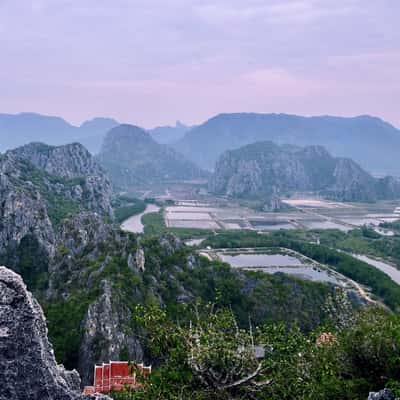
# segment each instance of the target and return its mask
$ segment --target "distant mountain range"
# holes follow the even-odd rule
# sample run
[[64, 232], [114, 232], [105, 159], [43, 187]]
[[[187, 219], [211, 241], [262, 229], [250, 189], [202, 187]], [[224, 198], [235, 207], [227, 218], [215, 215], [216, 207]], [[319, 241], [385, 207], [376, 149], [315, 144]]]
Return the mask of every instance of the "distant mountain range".
[[32, 142], [42, 142], [51, 145], [60, 145], [74, 142], [78, 142], [82, 144], [92, 153], [96, 153], [100, 147], [102, 138], [108, 130], [118, 125], [118, 122], [110, 118], [95, 118], [85, 122], [79, 126], [74, 126], [63, 119], [59, 117], [48, 116], [32, 113], [21, 113], [19, 114], [0, 114], [0, 151], [8, 150]]
[[[93, 154], [98, 154], [104, 137], [109, 130], [120, 124], [116, 119], [99, 117], [84, 122], [79, 126], [75, 126], [69, 123], [62, 118], [55, 116], [48, 116], [35, 113], [3, 114], [0, 113], [0, 153], [32, 142], [40, 142], [52, 145], [61, 145], [73, 142], [78, 142], [82, 144]], [[191, 128], [183, 124], [178, 121], [175, 126], [162, 126], [148, 130], [151, 136], [159, 143], [170, 143], [175, 142], [182, 138]]]
[[[347, 157], [353, 159], [369, 172], [381, 176], [390, 174], [400, 176], [400, 130], [378, 118], [367, 116], [348, 118], [328, 116], [310, 117], [282, 114], [233, 113], [217, 115], [200, 125], [191, 127], [178, 122], [173, 126], [163, 126], [146, 130], [157, 143], [171, 145], [180, 153], [203, 169], [212, 170], [218, 158], [223, 152], [256, 142], [269, 140], [279, 144], [289, 143], [300, 146], [319, 145], [323, 146], [336, 157]], [[60, 117], [54, 117], [31, 113], [21, 113], [19, 114], [0, 114], [0, 152], [32, 142], [42, 142], [52, 145], [58, 145], [76, 142], [83, 144], [92, 154], [97, 154], [100, 150], [103, 139], [109, 130], [119, 125], [119, 121], [109, 118], [95, 118], [75, 127]]]
[[100, 152], [97, 158], [99, 161], [108, 172], [111, 179], [116, 186], [120, 188], [128, 188], [140, 184], [144, 184], [155, 183], [168, 180], [189, 180], [207, 177], [207, 174], [190, 161], [186, 160], [183, 156], [167, 145], [158, 143], [154, 140], [148, 132], [136, 126], [124, 124], [116, 127], [109, 131], [106, 136]]
[[279, 144], [289, 143], [298, 146], [319, 145], [323, 146], [335, 156], [352, 158], [369, 172], [383, 175], [388, 174], [400, 175], [400, 131], [391, 125], [378, 118], [363, 116], [348, 118], [327, 116], [313, 117], [305, 117], [283, 114], [268, 114], [239, 113], [235, 114], [221, 114], [214, 117], [189, 131], [174, 147], [189, 159], [206, 169], [213, 169], [218, 158], [224, 151], [234, 149], [250, 143], [269, 140]]
[[250, 197], [267, 199], [272, 197], [290, 195], [296, 192], [315, 192], [322, 196], [341, 201], [371, 201], [400, 198], [400, 182], [392, 177], [380, 178], [374, 178], [351, 159], [334, 157], [324, 148], [320, 146], [311, 146], [303, 148], [291, 145], [277, 145], [269, 141], [250, 144], [235, 150], [225, 152], [217, 162], [214, 173], [210, 180], [209, 187], [211, 192], [236, 197]]
[[177, 121], [175, 126], [165, 126], [157, 127], [153, 129], [149, 129], [148, 131], [153, 138], [155, 140], [159, 143], [164, 144], [170, 144], [176, 142], [184, 137], [187, 132], [193, 128], [193, 127], [182, 124], [180, 121]]

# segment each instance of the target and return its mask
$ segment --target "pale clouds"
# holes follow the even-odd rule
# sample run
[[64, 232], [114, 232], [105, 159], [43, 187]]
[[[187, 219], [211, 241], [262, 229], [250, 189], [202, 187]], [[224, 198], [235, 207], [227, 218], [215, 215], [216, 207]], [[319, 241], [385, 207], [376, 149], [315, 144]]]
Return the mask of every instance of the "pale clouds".
[[73, 121], [104, 114], [148, 126], [172, 122], [177, 118], [190, 122], [199, 122], [215, 113], [225, 111], [290, 112], [304, 114], [376, 114], [400, 126], [396, 104], [400, 102], [400, 90], [397, 75], [400, 65], [400, 30], [397, 22], [400, 16], [400, 3], [396, 0], [367, 1], [361, 0], [124, 0], [0, 0], [0, 48], [2, 59], [0, 71], [0, 112], [35, 111], [62, 115]]

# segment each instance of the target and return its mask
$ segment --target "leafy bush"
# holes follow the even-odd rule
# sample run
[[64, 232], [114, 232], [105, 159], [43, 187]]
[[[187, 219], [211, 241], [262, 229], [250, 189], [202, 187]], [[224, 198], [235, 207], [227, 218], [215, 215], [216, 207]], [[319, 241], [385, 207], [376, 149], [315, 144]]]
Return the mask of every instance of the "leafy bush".
[[[267, 323], [256, 328], [249, 326], [247, 330], [240, 329], [229, 309], [215, 309], [213, 305], [204, 306], [198, 305], [193, 311], [196, 316], [192, 323], [174, 323], [162, 309], [157, 307], [138, 307], [136, 314], [137, 323], [149, 330], [148, 346], [159, 361], [149, 378], [139, 390], [128, 393], [119, 393], [118, 399], [164, 400], [171, 399], [226, 400], [230, 399], [257, 400], [277, 399], [284, 400], [366, 400], [369, 392], [388, 387], [397, 390], [400, 386], [400, 339], [400, 318], [389, 314], [381, 309], [367, 309], [360, 313], [351, 325], [343, 329], [329, 332], [330, 341], [321, 341], [322, 328], [305, 335], [296, 327], [289, 328], [281, 324]], [[263, 349], [264, 354], [262, 358], [255, 357], [255, 348]]]

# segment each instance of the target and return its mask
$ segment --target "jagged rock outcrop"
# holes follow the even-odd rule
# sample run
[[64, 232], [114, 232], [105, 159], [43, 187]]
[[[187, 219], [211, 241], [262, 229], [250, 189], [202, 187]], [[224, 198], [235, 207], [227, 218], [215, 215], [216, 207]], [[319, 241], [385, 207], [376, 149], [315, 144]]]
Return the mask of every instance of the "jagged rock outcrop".
[[47, 329], [45, 319], [41, 307], [28, 291], [21, 277], [12, 271], [4, 267], [0, 267], [0, 374], [1, 378], [0, 393], [0, 400], [51, 400], [55, 399], [64, 400], [80, 399], [80, 377], [76, 371], [66, 371], [63, 366], [57, 364], [54, 355], [52, 347], [47, 338]]
[[395, 397], [393, 393], [390, 389], [384, 389], [378, 392], [371, 392], [368, 397], [368, 400], [395, 400]]
[[353, 159], [367, 171], [385, 175], [389, 174], [398, 176], [400, 172], [400, 159], [397, 152], [400, 147], [400, 130], [382, 120], [367, 115], [348, 118], [329, 116], [307, 117], [284, 114], [232, 113], [218, 115], [190, 130], [181, 140], [174, 144], [174, 148], [201, 167], [211, 170], [220, 156], [228, 150], [237, 149], [248, 144], [257, 142], [270, 141], [277, 143], [288, 143], [299, 146], [321, 145], [334, 155]]
[[135, 257], [135, 261], [137, 268], [138, 268], [142, 271], [146, 270], [145, 269], [145, 254], [143, 248], [139, 247], [136, 252]]
[[209, 191], [234, 197], [254, 197], [267, 199], [267, 203], [277, 203], [271, 200], [279, 196], [288, 195], [294, 192], [315, 192], [321, 195], [340, 201], [374, 201], [380, 199], [392, 199], [400, 197], [400, 182], [392, 178], [376, 179], [366, 172], [352, 160], [332, 157], [322, 146], [311, 146], [303, 148], [287, 145], [280, 146], [270, 142], [259, 142], [231, 151], [224, 153], [216, 164], [215, 171], [209, 182]]
[[122, 188], [143, 183], [159, 182], [169, 180], [184, 180], [204, 178], [207, 174], [174, 150], [166, 145], [157, 143], [147, 132], [137, 126], [127, 125], [121, 125], [110, 130], [104, 140], [102, 148], [98, 156], [98, 160], [108, 172], [114, 184], [118, 187]]
[[169, 233], [164, 233], [166, 234], [161, 235], [159, 239], [160, 244], [167, 255], [171, 255], [175, 252], [181, 249], [184, 245], [180, 238], [173, 234]]
[[74, 144], [57, 147], [53, 147], [38, 143], [33, 143], [0, 155], [0, 258], [7, 261], [11, 267], [18, 264], [17, 249], [23, 239], [29, 234], [44, 248], [50, 258], [54, 256], [57, 244], [57, 229], [61, 222], [66, 216], [84, 211], [88, 211], [108, 217], [112, 216], [112, 190], [110, 182], [99, 166], [85, 148], [79, 144]]
[[100, 360], [104, 362], [110, 360], [118, 360], [125, 357], [129, 360], [134, 360], [138, 362], [143, 361], [143, 350], [140, 342], [136, 337], [130, 326], [131, 312], [123, 301], [120, 300], [117, 292], [113, 291], [111, 283], [106, 280], [102, 280], [102, 287], [103, 294], [93, 303], [89, 307], [83, 326], [84, 334], [79, 353], [78, 367], [82, 374], [82, 379], [84, 383], [89, 383], [93, 377], [93, 365]]
[[78, 143], [74, 143], [60, 146], [51, 146], [41, 143], [32, 143], [7, 152], [14, 156], [27, 161], [40, 170], [52, 176], [59, 177], [68, 180], [75, 180], [72, 185], [69, 197], [75, 201], [84, 202], [87, 209], [104, 214], [111, 214], [112, 210], [111, 202], [112, 196], [112, 189], [111, 184], [100, 166], [84, 146]]
[[263, 211], [270, 212], [277, 212], [286, 210], [290, 210], [288, 209], [292, 208], [281, 200], [277, 193], [274, 192], [269, 196], [264, 199], [264, 203], [262, 207]]
[[91, 243], [94, 244], [104, 242], [111, 234], [114, 228], [109, 224], [105, 223], [104, 219], [99, 214], [87, 212], [83, 212], [72, 216], [64, 221], [60, 228], [57, 238], [58, 244], [65, 246], [68, 250], [69, 254], [77, 254], [83, 250], [87, 246]]
[[11, 155], [0, 156], [0, 254], [4, 253], [17, 247], [24, 236], [30, 233], [34, 234], [40, 243], [45, 247], [49, 254], [53, 254], [55, 238], [53, 227], [48, 214], [48, 207], [45, 199], [38, 186], [31, 181], [25, 179], [26, 168], [29, 168], [23, 162]]

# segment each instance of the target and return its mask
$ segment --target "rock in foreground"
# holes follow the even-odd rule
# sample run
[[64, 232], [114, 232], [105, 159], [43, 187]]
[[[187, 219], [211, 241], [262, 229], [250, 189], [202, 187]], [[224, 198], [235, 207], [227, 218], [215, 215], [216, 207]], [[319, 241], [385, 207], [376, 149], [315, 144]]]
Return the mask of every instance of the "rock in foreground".
[[380, 391], [375, 393], [373, 392], [370, 393], [368, 399], [369, 400], [395, 400], [395, 397], [393, 393], [390, 389], [384, 389]]
[[5, 267], [0, 267], [0, 375], [1, 379], [0, 392], [0, 400], [44, 400], [48, 399], [67, 400], [81, 399], [79, 374], [75, 371], [66, 371], [63, 366], [57, 364], [54, 355], [52, 347], [47, 338], [47, 329], [44, 316], [41, 308], [26, 287], [20, 276]]

